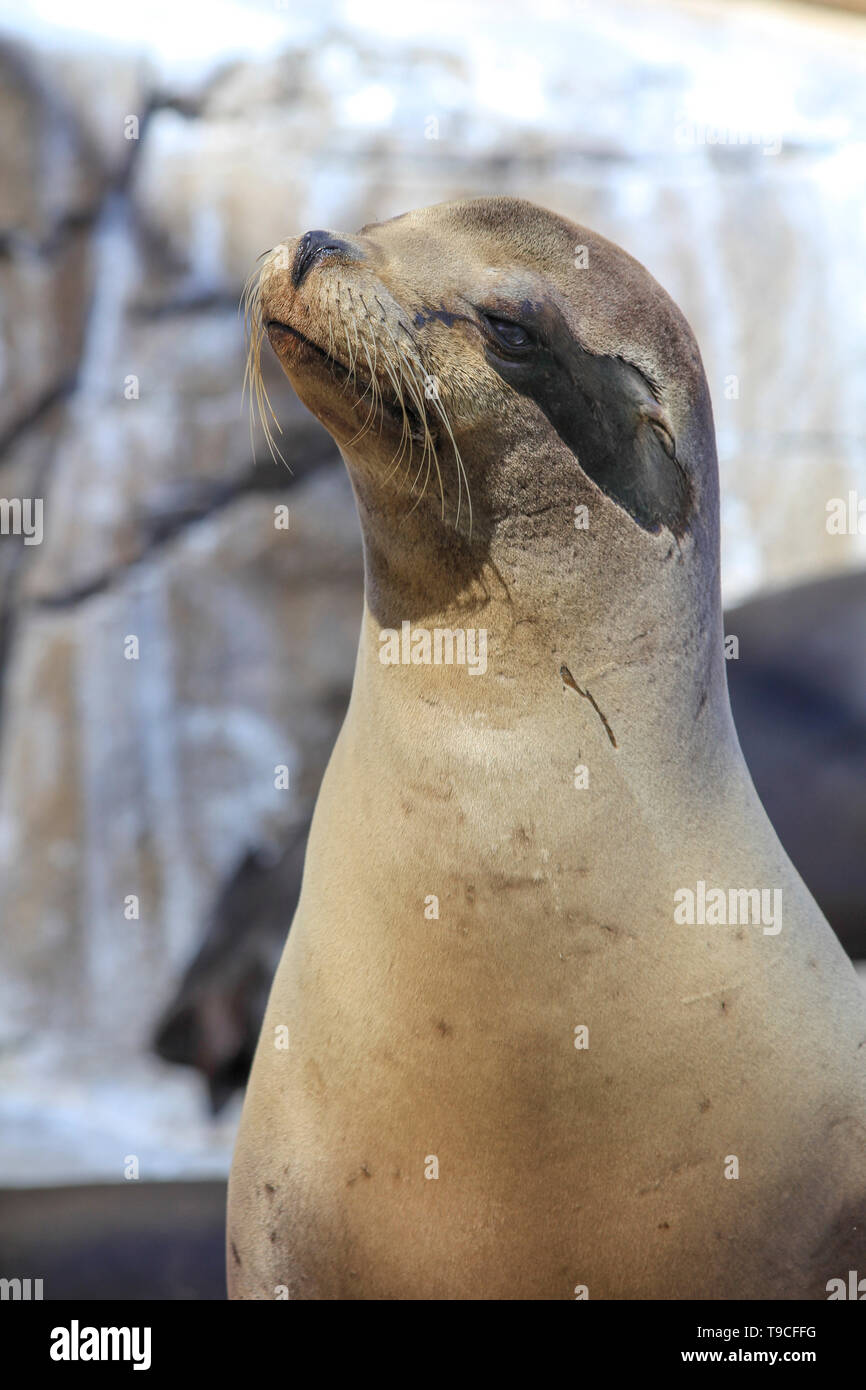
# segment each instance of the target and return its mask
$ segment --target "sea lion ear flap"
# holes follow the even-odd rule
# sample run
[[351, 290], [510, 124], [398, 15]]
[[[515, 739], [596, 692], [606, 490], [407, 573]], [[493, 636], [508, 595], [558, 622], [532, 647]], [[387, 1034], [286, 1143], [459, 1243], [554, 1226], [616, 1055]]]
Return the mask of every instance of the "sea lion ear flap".
[[640, 403], [639, 414], [642, 420], [652, 428], [657, 438], [668, 457], [672, 459], [676, 459], [676, 446], [673, 426], [667, 413], [652, 397], [648, 395], [646, 401]]
[[655, 397], [648, 383], [638, 371], [633, 371], [631, 382], [632, 391], [637, 390], [632, 458], [628, 458], [628, 447], [624, 450], [625, 502], [634, 517], [643, 528], [655, 531], [663, 525], [679, 538], [685, 531], [692, 504], [692, 489], [688, 475], [677, 455], [677, 443], [673, 423], [668, 413]]

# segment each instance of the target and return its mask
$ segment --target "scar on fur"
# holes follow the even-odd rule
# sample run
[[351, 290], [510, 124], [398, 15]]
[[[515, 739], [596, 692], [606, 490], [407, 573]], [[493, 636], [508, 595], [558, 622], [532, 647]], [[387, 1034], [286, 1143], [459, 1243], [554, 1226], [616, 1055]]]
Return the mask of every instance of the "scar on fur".
[[560, 668], [560, 675], [565, 685], [572, 689], [583, 698], [588, 700], [599, 717], [603, 725], [611, 743], [614, 748], [618, 747], [614, 734], [606, 717], [589, 691], [581, 689], [576, 682], [567, 666], [563, 664]]

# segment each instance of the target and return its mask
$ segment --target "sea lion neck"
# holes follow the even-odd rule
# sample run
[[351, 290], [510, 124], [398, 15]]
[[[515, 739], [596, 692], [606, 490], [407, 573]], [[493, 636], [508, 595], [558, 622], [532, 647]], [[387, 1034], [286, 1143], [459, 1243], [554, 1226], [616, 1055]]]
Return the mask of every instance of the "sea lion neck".
[[642, 531], [630, 547], [617, 527], [555, 544], [549, 515], [495, 527], [475, 546], [417, 513], [401, 522], [365, 506], [362, 488], [359, 503], [365, 552], [365, 608], [352, 704], [365, 711], [359, 726], [384, 731], [398, 704], [401, 721], [408, 706], [424, 736], [405, 746], [396, 733], [382, 755], [429, 761], [441, 739], [469, 727], [480, 749], [506, 729], [552, 747], [574, 739], [615, 763], [625, 754], [653, 760], [690, 779], [716, 757], [707, 751], [723, 746], [740, 762], [727, 697], [717, 559], [704, 562], [692, 537], [679, 545], [668, 534], [649, 544]]

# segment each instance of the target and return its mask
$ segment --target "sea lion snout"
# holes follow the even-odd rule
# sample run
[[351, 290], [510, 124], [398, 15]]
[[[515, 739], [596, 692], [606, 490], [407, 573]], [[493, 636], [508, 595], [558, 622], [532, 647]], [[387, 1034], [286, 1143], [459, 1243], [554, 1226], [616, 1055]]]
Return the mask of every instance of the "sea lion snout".
[[291, 276], [293, 287], [298, 288], [312, 267], [326, 258], [338, 257], [345, 260], [354, 261], [363, 259], [363, 252], [343, 238], [327, 230], [315, 229], [306, 232], [299, 239], [292, 266]]

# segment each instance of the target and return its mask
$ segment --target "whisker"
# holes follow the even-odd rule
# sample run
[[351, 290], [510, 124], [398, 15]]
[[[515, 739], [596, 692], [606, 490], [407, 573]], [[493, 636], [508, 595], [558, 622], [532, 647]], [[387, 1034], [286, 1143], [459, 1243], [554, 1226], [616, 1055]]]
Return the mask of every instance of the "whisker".
[[249, 400], [251, 450], [254, 462], [256, 458], [254, 422], [257, 415], [273, 461], [290, 467], [276, 442], [271, 426], [271, 421], [281, 435], [282, 428], [271, 404], [263, 378], [261, 362], [261, 348], [265, 333], [261, 312], [261, 272], [254, 271], [245, 285], [242, 297], [244, 309], [244, 330], [247, 343], [247, 352], [241, 400]]

